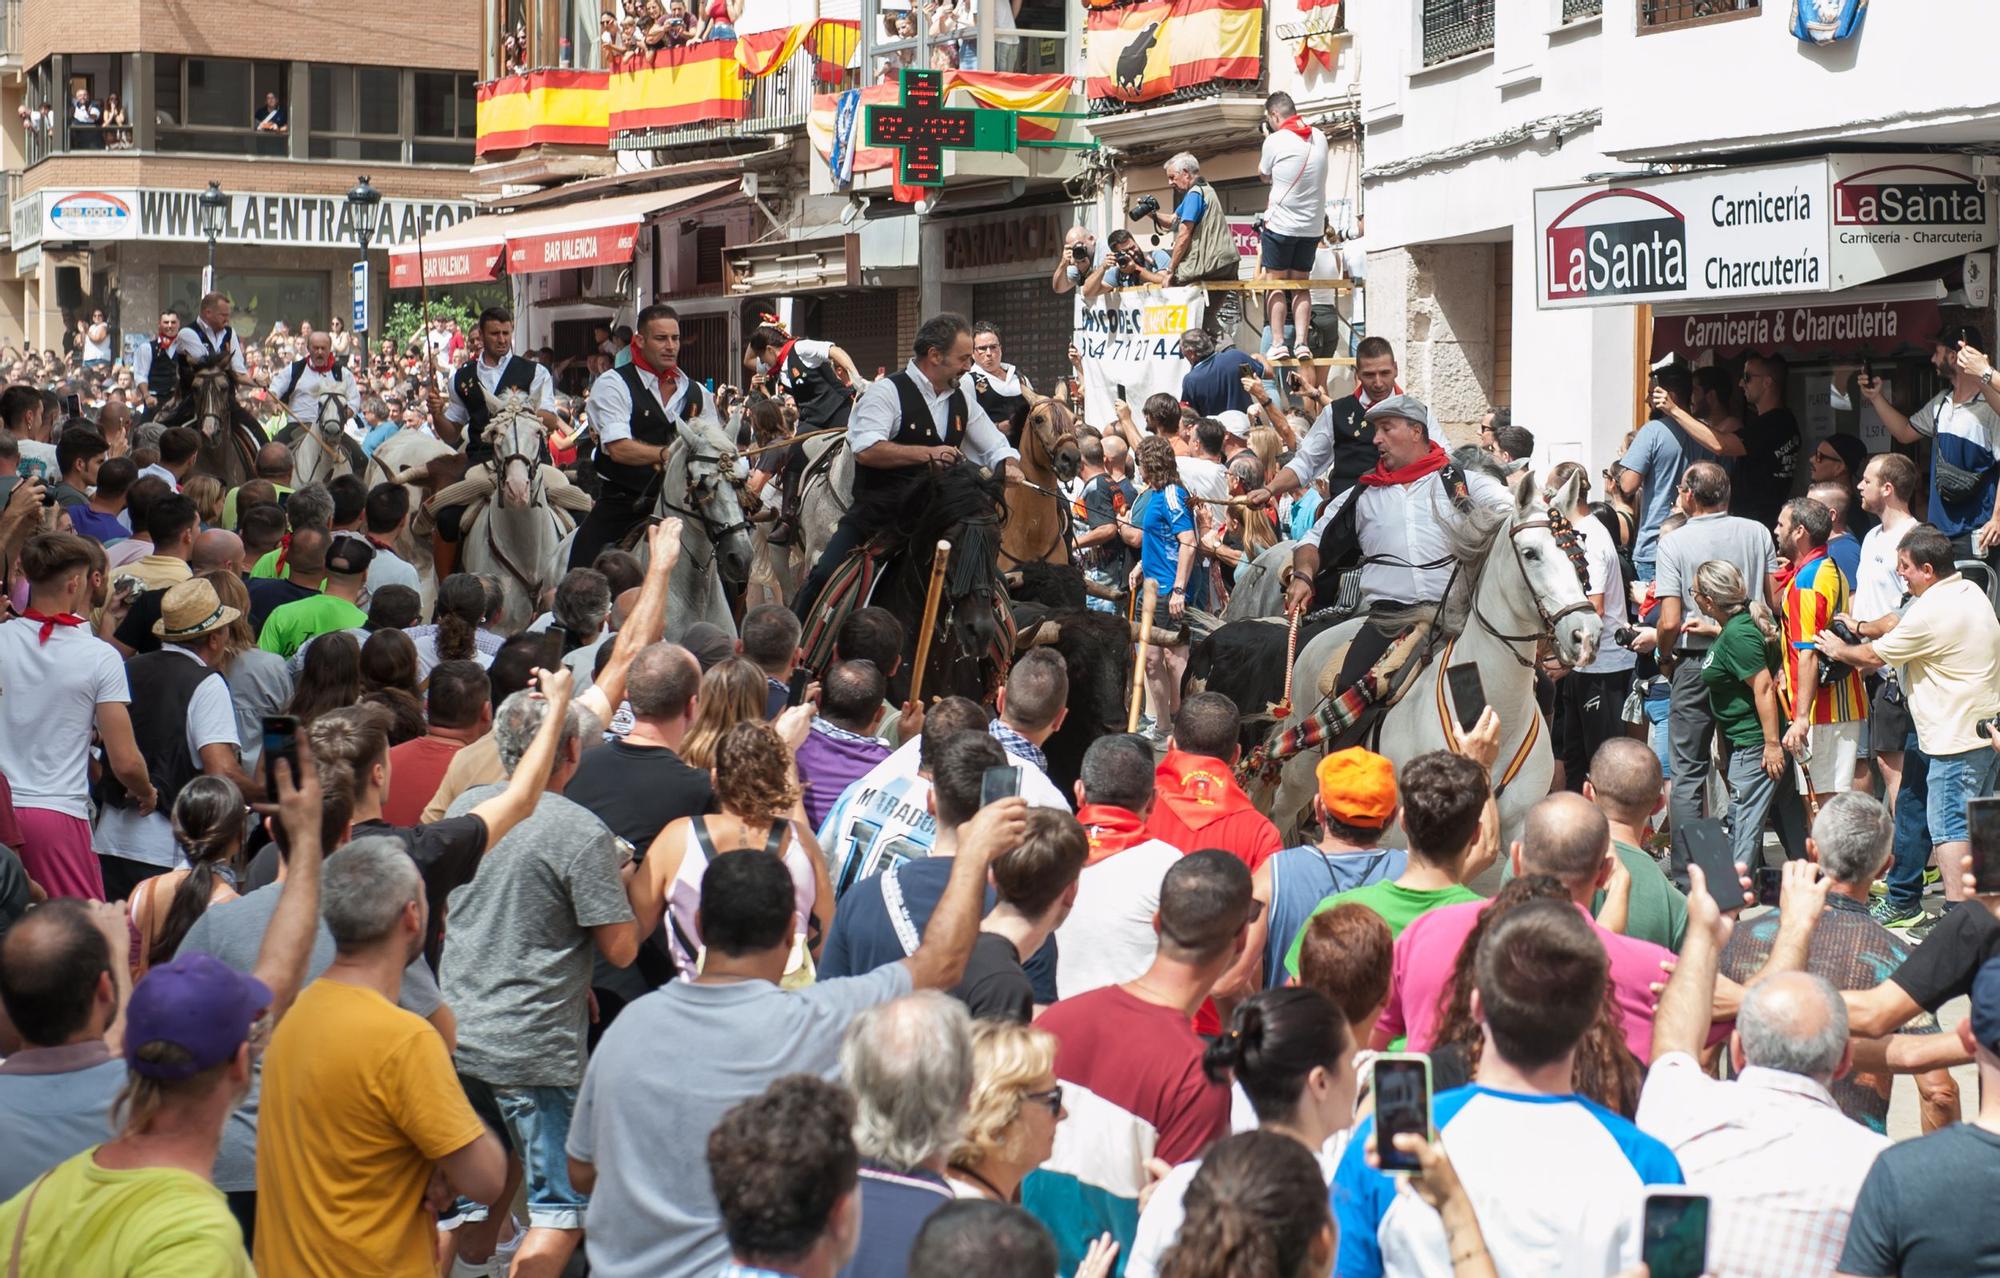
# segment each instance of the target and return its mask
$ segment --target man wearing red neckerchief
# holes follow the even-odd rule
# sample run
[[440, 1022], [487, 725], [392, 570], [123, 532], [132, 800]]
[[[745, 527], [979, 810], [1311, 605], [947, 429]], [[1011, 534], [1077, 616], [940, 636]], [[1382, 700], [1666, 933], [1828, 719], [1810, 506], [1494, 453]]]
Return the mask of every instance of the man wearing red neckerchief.
[[[1439, 441], [1429, 408], [1413, 396], [1398, 394], [1373, 405], [1364, 418], [1374, 431], [1379, 463], [1346, 492], [1328, 501], [1312, 530], [1293, 552], [1293, 577], [1287, 589], [1287, 611], [1308, 610], [1314, 607], [1323, 540], [1349, 502], [1358, 503], [1352, 524], [1364, 563], [1358, 574], [1363, 610], [1377, 615], [1442, 600], [1452, 572], [1449, 524], [1464, 517], [1444, 479], [1450, 458]], [[1396, 630], [1371, 624], [1360, 627], [1350, 645], [1337, 688], [1346, 689], [1376, 663], [1396, 636]], [[1488, 474], [1473, 471], [1465, 476], [1469, 503], [1505, 512], [1513, 501], [1506, 488]]]
[[1356, 355], [1356, 391], [1327, 405], [1300, 443], [1292, 460], [1273, 476], [1267, 488], [1256, 490], [1248, 495], [1253, 504], [1262, 504], [1288, 494], [1302, 492], [1323, 474], [1329, 478], [1329, 497], [1336, 497], [1349, 490], [1362, 474], [1374, 467], [1378, 459], [1373, 430], [1365, 421], [1367, 411], [1381, 401], [1403, 393], [1397, 383], [1398, 369], [1392, 346], [1384, 337], [1370, 336], [1359, 342]]
[[[1270, 279], [1309, 279], [1325, 221], [1328, 144], [1324, 134], [1301, 121], [1291, 95], [1280, 90], [1267, 97], [1264, 115], [1267, 135], [1262, 146], [1259, 173], [1271, 188], [1262, 220], [1261, 239], [1261, 273]], [[1309, 290], [1272, 290], [1266, 298], [1271, 340], [1268, 356], [1273, 362], [1290, 358], [1311, 359], [1308, 339], [1311, 303]], [[1285, 341], [1288, 320], [1295, 335], [1296, 348]]]

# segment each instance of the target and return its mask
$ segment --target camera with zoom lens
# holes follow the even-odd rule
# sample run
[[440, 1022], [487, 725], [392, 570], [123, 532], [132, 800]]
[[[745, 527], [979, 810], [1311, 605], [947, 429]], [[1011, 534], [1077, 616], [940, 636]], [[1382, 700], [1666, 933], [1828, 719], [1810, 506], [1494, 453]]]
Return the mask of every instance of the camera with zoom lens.
[[1636, 627], [1629, 625], [1623, 625], [1614, 630], [1612, 640], [1617, 646], [1629, 649], [1638, 636], [1638, 631]]
[[[1834, 660], [1822, 653], [1819, 671], [1819, 684], [1823, 687], [1830, 686], [1852, 672], [1852, 666]], [[1860, 645], [1865, 641], [1845, 622], [1835, 620], [1827, 622], [1825, 629], [1850, 645]]]
[[1088, 267], [1090, 263], [1090, 250], [1086, 245], [1079, 243], [1070, 246], [1070, 256], [1078, 265]]
[[1146, 194], [1139, 197], [1128, 210], [1128, 219], [1135, 222], [1140, 221], [1158, 211], [1160, 207], [1159, 199], [1150, 194]]

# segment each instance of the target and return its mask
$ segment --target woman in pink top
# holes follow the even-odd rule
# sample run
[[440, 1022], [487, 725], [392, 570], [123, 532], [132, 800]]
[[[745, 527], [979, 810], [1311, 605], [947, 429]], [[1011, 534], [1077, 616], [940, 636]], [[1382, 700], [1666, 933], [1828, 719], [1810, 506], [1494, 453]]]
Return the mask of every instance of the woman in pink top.
[[781, 855], [794, 883], [794, 927], [815, 951], [831, 923], [834, 896], [815, 837], [800, 808], [800, 791], [787, 749], [775, 730], [764, 722], [739, 722], [725, 731], [714, 750], [713, 785], [720, 814], [677, 819], [663, 829], [650, 848], [641, 867], [643, 894], [635, 903], [643, 935], [651, 933], [666, 916], [673, 955], [684, 977], [694, 976], [702, 944], [697, 916], [703, 875], [715, 856], [748, 848]]

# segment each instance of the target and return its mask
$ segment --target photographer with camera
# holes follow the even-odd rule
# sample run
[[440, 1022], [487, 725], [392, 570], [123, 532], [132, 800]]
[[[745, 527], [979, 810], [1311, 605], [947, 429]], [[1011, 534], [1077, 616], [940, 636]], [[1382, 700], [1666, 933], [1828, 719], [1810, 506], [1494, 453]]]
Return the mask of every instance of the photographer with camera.
[[1095, 256], [1096, 239], [1087, 227], [1073, 226], [1066, 232], [1061, 250], [1051, 278], [1052, 291], [1059, 295], [1079, 288], [1092, 273], [1091, 264]]
[[1969, 849], [1967, 800], [1990, 792], [1999, 758], [1979, 725], [2000, 713], [2000, 623], [1985, 592], [1957, 572], [1952, 539], [1927, 523], [1906, 532], [1897, 551], [1897, 571], [1913, 597], [1899, 618], [1894, 612], [1863, 625], [1844, 613], [1834, 619], [1849, 626], [1861, 642], [1848, 642], [1830, 628], [1816, 637], [1823, 654], [1868, 673], [1894, 663], [1914, 723], [1918, 748], [1928, 757], [1926, 814], [1933, 851], [1941, 871], [1947, 898], [1955, 903], [1965, 897], [1964, 865]]
[[1080, 286], [1085, 301], [1093, 301], [1107, 293], [1129, 288], [1162, 287], [1167, 284], [1169, 255], [1163, 250], [1144, 248], [1129, 230], [1119, 228], [1110, 232], [1107, 238], [1108, 253]]
[[1801, 497], [1788, 502], [1778, 517], [1775, 531], [1779, 553], [1790, 567], [1781, 571], [1779, 597], [1784, 644], [1783, 693], [1791, 721], [1782, 741], [1812, 789], [1821, 794], [1853, 788], [1855, 764], [1866, 727], [1867, 696], [1859, 670], [1821, 657], [1815, 643], [1822, 629], [1844, 638], [1859, 638], [1836, 618], [1850, 610], [1848, 580], [1826, 550], [1833, 522], [1828, 507], [1816, 500]]
[[1857, 379], [1858, 388], [1896, 441], [1908, 445], [1923, 437], [1931, 441], [1927, 522], [1949, 537], [1958, 556], [1992, 561], [2000, 547], [2000, 461], [2000, 414], [1988, 400], [1997, 378], [1979, 353], [1985, 342], [1975, 327], [1955, 324], [1940, 333], [1933, 346], [1933, 365], [1945, 389], [1907, 416], [1887, 399], [1885, 381], [1865, 371]]
[[[1181, 152], [1170, 158], [1163, 167], [1178, 201], [1173, 214], [1162, 214], [1157, 199], [1143, 195], [1128, 212], [1132, 222], [1150, 217], [1156, 229], [1174, 236], [1168, 267], [1169, 286], [1214, 281], [1238, 281], [1241, 277], [1240, 259], [1220, 198], [1212, 186], [1200, 177], [1199, 162], [1191, 153]], [[1232, 345], [1241, 313], [1241, 294], [1234, 289], [1215, 292], [1205, 325], [1222, 346]]]

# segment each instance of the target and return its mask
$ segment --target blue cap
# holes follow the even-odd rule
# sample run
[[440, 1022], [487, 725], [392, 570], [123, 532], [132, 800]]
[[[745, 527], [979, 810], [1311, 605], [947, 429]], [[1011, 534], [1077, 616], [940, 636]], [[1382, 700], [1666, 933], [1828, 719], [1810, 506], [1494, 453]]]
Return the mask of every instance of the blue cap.
[[[127, 1063], [136, 1073], [159, 1080], [182, 1080], [229, 1060], [249, 1038], [252, 1026], [274, 1002], [272, 992], [264, 983], [207, 954], [186, 953], [150, 970], [134, 987], [127, 1007], [124, 1040]], [[152, 1043], [170, 1043], [186, 1054], [187, 1060], [168, 1064], [140, 1059], [139, 1050]]]
[[[2000, 1056], [2000, 957], [1987, 961], [1975, 975], [1970, 993], [1970, 1018], [1973, 1035], [1978, 1044]], [[1970, 908], [1980, 908], [1976, 904]]]

